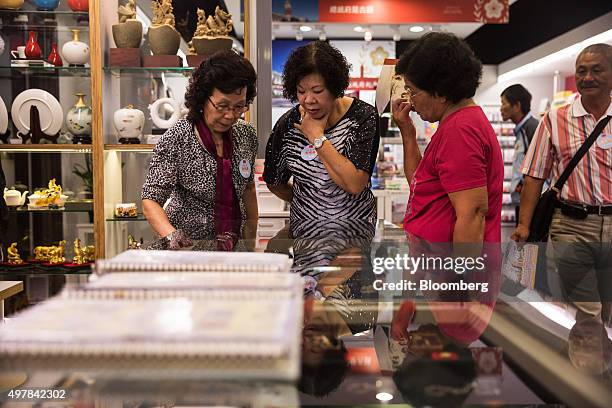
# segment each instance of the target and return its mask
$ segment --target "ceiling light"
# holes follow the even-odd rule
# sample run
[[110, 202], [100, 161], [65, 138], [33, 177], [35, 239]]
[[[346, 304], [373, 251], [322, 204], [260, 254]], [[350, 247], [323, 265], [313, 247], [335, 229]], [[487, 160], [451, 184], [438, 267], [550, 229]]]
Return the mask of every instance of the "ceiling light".
[[381, 392], [376, 394], [376, 398], [380, 401], [384, 401], [385, 402], [389, 401], [393, 399], [393, 395], [389, 393], [385, 392]]
[[402, 39], [401, 34], [399, 30], [400, 29], [395, 29], [393, 35], [393, 41], [400, 41]]
[[414, 33], [419, 33], [425, 30], [424, 29], [422, 26], [412, 26], [411, 28], [410, 26], [410, 31]]
[[572, 45], [543, 57], [514, 69], [498, 75], [497, 82], [506, 82], [524, 75], [528, 75], [541, 68], [549, 66], [561, 60], [569, 58], [575, 58], [581, 50], [592, 44], [601, 42], [604, 43], [612, 40], [612, 30], [607, 31], [599, 34]]
[[364, 34], [364, 40], [368, 42], [372, 40], [372, 32], [370, 31], [366, 31]]
[[299, 27], [300, 31], [305, 32], [310, 32], [312, 29], [312, 27], [305, 25], [303, 25]]
[[363, 32], [366, 30], [361, 26], [357, 26], [352, 29], [356, 32]]

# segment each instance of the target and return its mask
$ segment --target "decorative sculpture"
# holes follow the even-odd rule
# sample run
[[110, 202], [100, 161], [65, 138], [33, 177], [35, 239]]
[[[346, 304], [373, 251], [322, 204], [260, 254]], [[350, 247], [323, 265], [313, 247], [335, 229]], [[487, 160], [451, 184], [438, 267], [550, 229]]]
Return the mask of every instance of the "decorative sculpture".
[[126, 249], [141, 249], [142, 244], [143, 243], [138, 241], [130, 234], [128, 234], [128, 248]]
[[24, 262], [21, 258], [18, 251], [16, 242], [14, 242], [7, 248], [8, 258], [8, 262], [9, 264], [18, 265], [25, 263]]
[[204, 10], [197, 8], [198, 21], [197, 26], [191, 41], [192, 49], [199, 55], [206, 55], [220, 50], [231, 49], [233, 41], [228, 35], [233, 28], [233, 23], [231, 19], [231, 14], [223, 10], [218, 5], [215, 10], [215, 15], [211, 15], [206, 18]]
[[119, 6], [117, 11], [118, 13], [119, 23], [124, 23], [130, 20], [135, 19], [136, 13], [136, 7], [135, 0], [128, 0], [127, 4]]
[[142, 38], [142, 33], [143, 31], [141, 22], [136, 19], [136, 7], [135, 0], [128, 0], [127, 4], [118, 6], [117, 14], [118, 12], [119, 23], [112, 26], [113, 37], [116, 45], [119, 48], [139, 48]]
[[149, 29], [149, 40], [152, 51], [154, 55], [176, 55], [180, 45], [180, 35], [175, 28], [175, 19], [171, 0], [152, 0], [153, 17], [151, 26]]
[[82, 247], [81, 244], [80, 239], [76, 238], [74, 242], [74, 254], [73, 263], [81, 265], [82, 264], [89, 263], [94, 261], [94, 254], [95, 248], [93, 245]]
[[47, 262], [53, 264], [60, 264], [65, 262], [65, 249], [66, 241], [62, 239], [57, 246], [38, 246], [34, 248], [34, 253], [36, 261]]

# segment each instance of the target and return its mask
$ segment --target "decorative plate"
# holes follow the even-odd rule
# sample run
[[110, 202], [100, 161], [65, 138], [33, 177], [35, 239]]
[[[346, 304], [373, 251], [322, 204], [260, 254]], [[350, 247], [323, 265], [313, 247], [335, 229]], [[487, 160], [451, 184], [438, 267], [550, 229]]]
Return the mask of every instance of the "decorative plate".
[[2, 134], [6, 133], [8, 126], [8, 114], [6, 106], [2, 98], [0, 96], [0, 134]]
[[33, 105], [37, 107], [39, 111], [41, 131], [49, 136], [57, 134], [60, 130], [63, 122], [63, 111], [59, 102], [53, 95], [46, 91], [39, 89], [30, 89], [21, 93], [14, 99], [11, 110], [12, 119], [15, 125], [21, 134], [27, 134], [30, 129], [30, 107]]

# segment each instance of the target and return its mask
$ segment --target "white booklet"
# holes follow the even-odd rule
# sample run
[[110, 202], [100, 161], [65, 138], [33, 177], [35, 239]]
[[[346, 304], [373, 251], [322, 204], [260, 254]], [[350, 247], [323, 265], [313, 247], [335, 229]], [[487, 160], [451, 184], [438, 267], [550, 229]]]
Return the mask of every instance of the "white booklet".
[[113, 272], [139, 272], [162, 271], [205, 271], [228, 272], [289, 272], [292, 263], [289, 257], [283, 254], [244, 252], [216, 252], [194, 251], [144, 250], [128, 250], [110, 259], [96, 261], [95, 270], [98, 275]]
[[264, 272], [237, 272], [233, 273], [221, 272], [126, 272], [124, 273], [111, 273], [96, 277], [94, 280], [76, 289], [67, 289], [62, 292], [62, 298], [83, 299], [156, 299], [174, 297], [186, 297], [193, 299], [274, 299], [296, 297], [301, 297], [303, 293], [303, 281], [299, 275], [290, 273], [285, 274]]
[[170, 372], [180, 377], [213, 378], [260, 378], [280, 380], [295, 380], [299, 374], [299, 351], [302, 314], [302, 298], [298, 296], [292, 298], [247, 300], [236, 299], [200, 298], [125, 299], [121, 300], [54, 298], [41, 305], [25, 311], [12, 320], [11, 324], [0, 327], [0, 369], [41, 370], [62, 367], [74, 370], [112, 373], [121, 370], [148, 377]]

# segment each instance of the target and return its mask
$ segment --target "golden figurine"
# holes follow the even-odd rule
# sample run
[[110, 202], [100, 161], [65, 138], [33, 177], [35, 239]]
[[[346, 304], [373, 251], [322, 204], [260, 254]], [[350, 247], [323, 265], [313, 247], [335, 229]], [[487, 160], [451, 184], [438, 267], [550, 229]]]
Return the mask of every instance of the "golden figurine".
[[130, 234], [128, 234], [128, 248], [126, 249], [141, 249], [142, 243], [138, 241]]
[[57, 246], [38, 246], [34, 248], [34, 254], [37, 261], [47, 262], [53, 264], [57, 264], [65, 262], [65, 247], [66, 241], [62, 239]]
[[74, 242], [74, 252], [75, 254], [73, 260], [73, 264], [82, 264], [89, 263], [94, 261], [94, 254], [95, 248], [93, 245], [82, 247], [81, 244], [80, 239], [76, 238]]
[[8, 263], [11, 264], [16, 265], [23, 264], [24, 262], [19, 255], [16, 242], [14, 242], [7, 248], [8, 258]]

